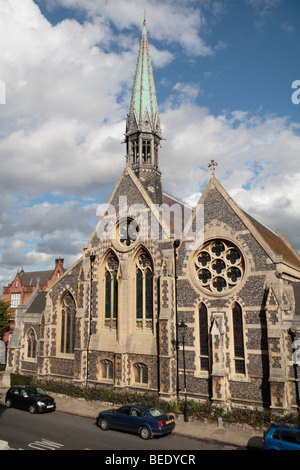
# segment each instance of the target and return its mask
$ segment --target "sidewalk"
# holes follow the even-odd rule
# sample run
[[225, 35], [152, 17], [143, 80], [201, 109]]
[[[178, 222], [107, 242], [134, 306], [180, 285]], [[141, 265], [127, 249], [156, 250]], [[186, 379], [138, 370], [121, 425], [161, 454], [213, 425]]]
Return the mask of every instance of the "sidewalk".
[[[250, 428], [222, 425], [218, 426], [217, 423], [192, 421], [185, 423], [182, 416], [176, 416], [176, 426], [173, 433], [183, 435], [189, 437], [218, 441], [229, 446], [233, 446], [248, 447], [252, 449], [261, 449], [262, 443], [263, 431]], [[74, 398], [59, 394], [49, 393], [55, 398], [56, 404], [56, 411], [77, 415], [95, 420], [99, 412], [104, 410], [119, 407], [114, 405], [96, 401], [91, 401], [79, 398]], [[0, 388], [0, 404], [3, 405], [7, 388]], [[1, 449], [1, 440], [0, 447]]]

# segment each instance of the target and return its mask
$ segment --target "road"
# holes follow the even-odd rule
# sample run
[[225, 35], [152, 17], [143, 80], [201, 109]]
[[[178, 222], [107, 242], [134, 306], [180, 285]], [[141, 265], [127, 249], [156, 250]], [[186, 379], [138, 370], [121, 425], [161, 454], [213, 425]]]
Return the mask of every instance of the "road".
[[208, 450], [214, 450], [235, 449], [235, 447], [227, 446], [223, 444], [185, 437], [174, 433], [166, 436], [143, 441], [139, 436], [111, 430], [106, 432], [99, 429], [95, 424], [94, 420], [58, 412], [31, 415], [29, 412], [15, 409], [10, 409], [0, 406], [0, 439], [8, 442], [10, 447], [15, 449], [30, 450], [80, 450], [129, 451], [133, 450], [140, 451], [163, 451]]

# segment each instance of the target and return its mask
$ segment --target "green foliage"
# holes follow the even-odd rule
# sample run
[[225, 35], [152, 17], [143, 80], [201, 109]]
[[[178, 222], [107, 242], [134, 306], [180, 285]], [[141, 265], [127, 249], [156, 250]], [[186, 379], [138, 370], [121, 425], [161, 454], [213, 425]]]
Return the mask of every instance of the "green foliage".
[[33, 379], [30, 377], [24, 375], [14, 374], [12, 373], [10, 376], [11, 385], [29, 385], [32, 383]]
[[9, 316], [8, 311], [10, 306], [10, 302], [7, 302], [0, 298], [0, 339], [2, 339], [5, 329], [9, 327]]

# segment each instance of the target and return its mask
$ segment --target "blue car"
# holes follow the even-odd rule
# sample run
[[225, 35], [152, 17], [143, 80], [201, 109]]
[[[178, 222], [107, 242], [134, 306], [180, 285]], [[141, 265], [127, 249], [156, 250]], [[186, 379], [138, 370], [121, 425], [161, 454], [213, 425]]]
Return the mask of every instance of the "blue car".
[[96, 424], [103, 430], [114, 429], [138, 434], [143, 439], [149, 439], [155, 436], [161, 436], [172, 432], [175, 427], [175, 423], [174, 416], [166, 414], [158, 408], [150, 404], [138, 404], [134, 405], [126, 405], [116, 409], [100, 412], [96, 420]]
[[300, 450], [300, 425], [282, 423], [272, 424], [266, 432], [265, 432], [263, 440], [263, 450]]

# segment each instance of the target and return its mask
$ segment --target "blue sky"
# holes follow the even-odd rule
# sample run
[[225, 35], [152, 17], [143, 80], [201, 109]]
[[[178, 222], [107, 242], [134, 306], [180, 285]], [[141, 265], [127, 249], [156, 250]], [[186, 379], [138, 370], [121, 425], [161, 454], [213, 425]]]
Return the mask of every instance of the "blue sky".
[[13, 278], [18, 268], [24, 267], [25, 272], [53, 267], [55, 256], [65, 257], [67, 267], [77, 260], [95, 225], [97, 206], [107, 200], [125, 165], [125, 147], [121, 145], [125, 130], [125, 120], [129, 105], [144, 14], [146, 19], [159, 108], [164, 138], [161, 159], [164, 189], [195, 205], [209, 178], [208, 163], [212, 158], [219, 162], [215, 175], [235, 201], [248, 212], [273, 230], [279, 228], [295, 247], [300, 251], [300, 222], [298, 205], [300, 189], [299, 157], [300, 153], [300, 104], [292, 103], [292, 83], [300, 78], [300, 33], [298, 23], [300, 12], [300, 0], [151, 0], [2, 0], [0, 6], [0, 82], [5, 85], [5, 101], [0, 99], [0, 282], [5, 283]]

